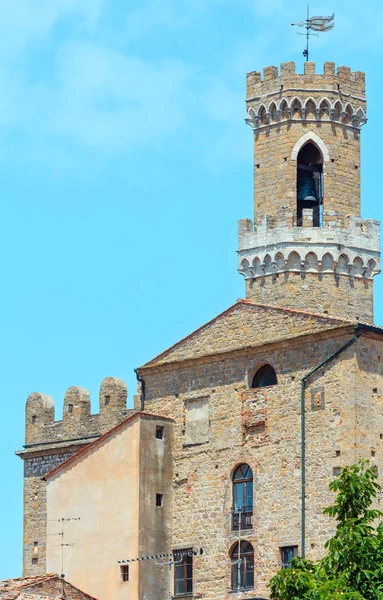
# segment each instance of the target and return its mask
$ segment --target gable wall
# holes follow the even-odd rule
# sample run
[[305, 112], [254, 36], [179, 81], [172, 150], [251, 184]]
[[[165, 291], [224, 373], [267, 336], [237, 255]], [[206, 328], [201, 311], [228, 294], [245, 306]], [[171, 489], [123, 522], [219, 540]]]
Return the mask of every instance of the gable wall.
[[[266, 594], [265, 584], [278, 567], [280, 558], [279, 547], [285, 544], [300, 544], [300, 518], [301, 470], [300, 425], [301, 377], [340, 347], [354, 335], [351, 326], [343, 334], [316, 336], [302, 340], [289, 341], [207, 360], [197, 360], [195, 364], [175, 364], [145, 370], [146, 409], [175, 419], [173, 546], [204, 548], [204, 556], [194, 558], [195, 594], [203, 593], [205, 598], [229, 598], [230, 578], [229, 550], [238, 538], [238, 534], [231, 531], [231, 474], [235, 466], [246, 461], [253, 469], [255, 490], [253, 530], [246, 532], [246, 538], [254, 545], [256, 565], [256, 590], [244, 593], [243, 599]], [[356, 369], [355, 350], [353, 345], [329, 367], [312, 379], [306, 393], [307, 452], [307, 555], [312, 558], [318, 557], [332, 529], [331, 523], [321, 515], [323, 508], [332, 501], [327, 488], [334, 468], [340, 463], [335, 451], [344, 446], [343, 433], [355, 429], [355, 409]], [[187, 404], [202, 398], [208, 399], [209, 423], [209, 439], [208, 443], [185, 444]], [[272, 364], [277, 371], [278, 385], [258, 390], [247, 390], [247, 373], [265, 362]], [[324, 388], [325, 407], [319, 410], [311, 408], [311, 389]], [[209, 576], [214, 565], [214, 578]]]
[[121, 585], [117, 561], [127, 556], [136, 557], [138, 548], [138, 525], [139, 503], [138, 485], [139, 471], [139, 447], [140, 425], [139, 419], [134, 421], [84, 455], [71, 465], [47, 481], [47, 517], [48, 521], [47, 550], [47, 571], [61, 573], [61, 537], [55, 534], [61, 530], [60, 518], [80, 518], [80, 520], [64, 522], [65, 542], [74, 545], [64, 548], [64, 575], [70, 582], [97, 598], [112, 598], [116, 600], [126, 597], [126, 585], [133, 597], [137, 597], [137, 564], [132, 565], [130, 569], [130, 581]]

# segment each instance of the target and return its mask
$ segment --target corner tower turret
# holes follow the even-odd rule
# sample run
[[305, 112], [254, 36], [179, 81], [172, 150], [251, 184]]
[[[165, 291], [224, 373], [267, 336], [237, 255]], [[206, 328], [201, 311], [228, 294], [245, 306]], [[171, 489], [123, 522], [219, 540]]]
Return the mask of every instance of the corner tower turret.
[[239, 272], [245, 276], [247, 297], [266, 304], [276, 304], [353, 319], [373, 322], [372, 277], [380, 271], [379, 222], [360, 219], [360, 130], [366, 119], [365, 80], [364, 73], [350, 71], [349, 67], [338, 67], [336, 74], [334, 63], [324, 63], [324, 74], [316, 74], [314, 63], [306, 62], [303, 75], [295, 73], [295, 63], [289, 62], [278, 67], [267, 67], [262, 74], [254, 72], [247, 74], [247, 122], [254, 131], [254, 224], [248, 219], [239, 221]]

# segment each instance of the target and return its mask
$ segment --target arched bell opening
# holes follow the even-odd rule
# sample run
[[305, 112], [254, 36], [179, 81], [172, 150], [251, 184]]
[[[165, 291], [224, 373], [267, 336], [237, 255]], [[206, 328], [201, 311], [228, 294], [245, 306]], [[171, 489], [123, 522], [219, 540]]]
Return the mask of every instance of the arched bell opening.
[[323, 157], [318, 147], [311, 142], [307, 142], [300, 150], [297, 157], [297, 226], [303, 226], [303, 213], [304, 209], [308, 209], [306, 215], [311, 224], [311, 214], [313, 227], [320, 227], [322, 223], [323, 185]]

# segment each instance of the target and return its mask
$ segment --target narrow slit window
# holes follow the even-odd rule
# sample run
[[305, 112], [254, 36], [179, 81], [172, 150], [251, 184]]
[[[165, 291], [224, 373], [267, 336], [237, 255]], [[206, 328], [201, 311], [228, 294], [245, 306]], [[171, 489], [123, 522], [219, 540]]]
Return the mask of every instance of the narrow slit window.
[[158, 507], [162, 507], [163, 505], [163, 494], [157, 493], [156, 496], [156, 506]]
[[129, 565], [120, 565], [120, 570], [121, 578], [122, 582], [126, 582], [129, 581]]
[[110, 402], [110, 395], [106, 395], [104, 401], [105, 405], [108, 405]]
[[156, 438], [162, 440], [164, 436], [164, 427], [162, 426], [157, 426], [156, 429]]
[[72, 413], [73, 411], [73, 404], [68, 404], [68, 413]]

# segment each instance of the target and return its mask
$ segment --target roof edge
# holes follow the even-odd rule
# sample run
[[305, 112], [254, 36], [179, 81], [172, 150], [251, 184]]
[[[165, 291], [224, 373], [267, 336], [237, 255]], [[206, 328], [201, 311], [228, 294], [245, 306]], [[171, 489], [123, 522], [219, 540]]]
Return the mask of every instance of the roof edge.
[[79, 457], [84, 455], [98, 445], [113, 435], [117, 431], [125, 426], [129, 422], [141, 417], [145, 418], [147, 417], [170, 422], [174, 422], [173, 418], [166, 417], [156, 414], [149, 413], [144, 411], [137, 411], [125, 419], [109, 430], [92, 442], [88, 444], [63, 462], [51, 470], [42, 477], [41, 480], [46, 481], [76, 461]]
[[276, 305], [272, 305], [260, 303], [256, 303], [250, 300], [239, 298], [236, 302], [207, 322], [160, 353], [137, 369], [138, 373], [142, 369], [157, 366], [157, 362], [163, 358], [167, 353], [176, 348], [186, 341], [192, 338], [209, 326], [221, 317], [227, 314], [232, 310], [239, 306], [250, 306], [285, 312], [323, 319], [333, 323], [343, 323], [346, 325], [353, 324], [355, 325], [359, 322], [353, 320], [320, 313], [313, 313], [299, 309], [294, 309], [287, 307], [281, 307]]

